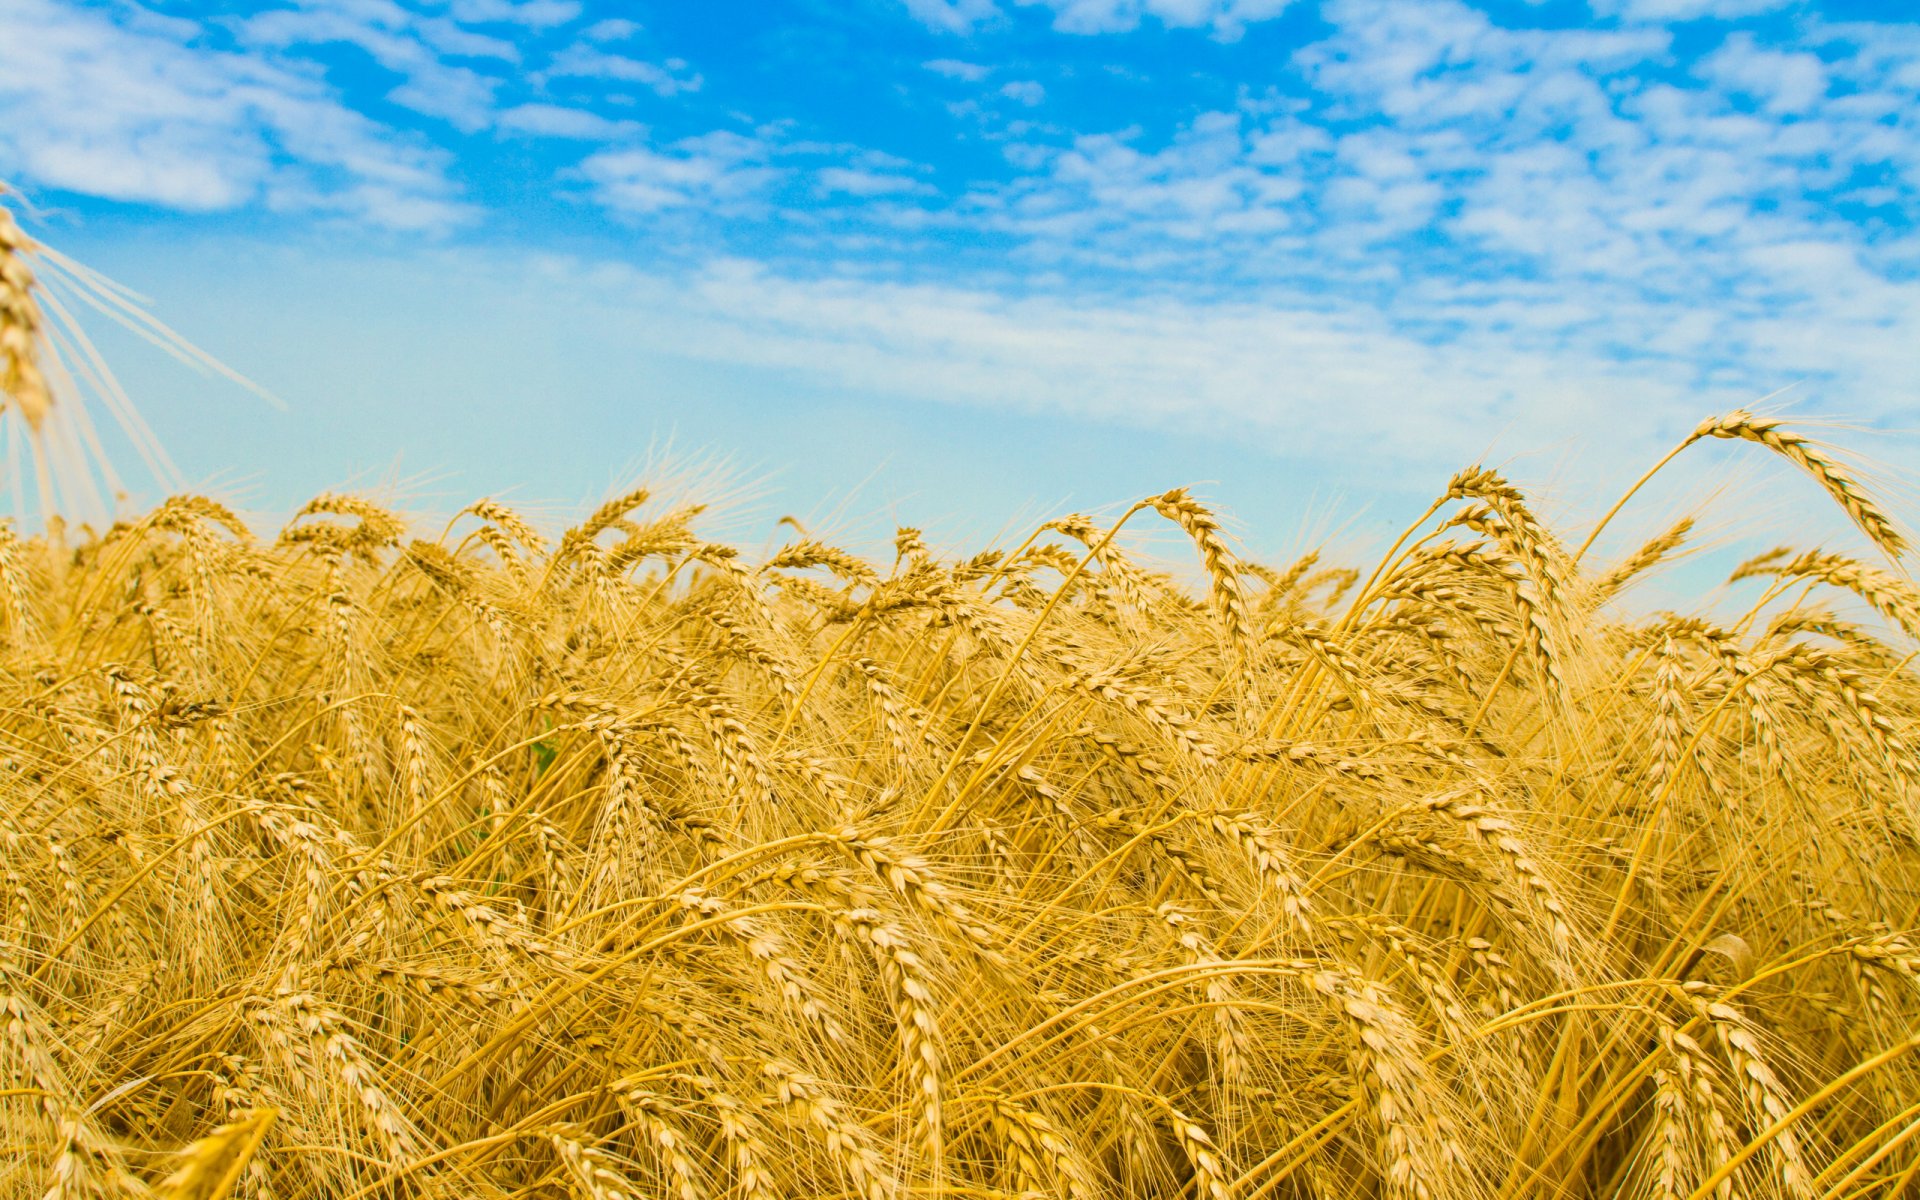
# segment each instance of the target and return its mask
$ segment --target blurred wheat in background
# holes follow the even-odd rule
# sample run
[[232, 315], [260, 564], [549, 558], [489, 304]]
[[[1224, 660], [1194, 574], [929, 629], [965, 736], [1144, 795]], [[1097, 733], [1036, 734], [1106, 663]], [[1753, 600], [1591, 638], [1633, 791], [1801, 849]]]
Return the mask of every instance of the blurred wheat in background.
[[[1632, 615], [1620, 595], [1685, 546], [1687, 520], [1617, 563], [1569, 547], [1494, 470], [1470, 467], [1377, 564], [1246, 562], [1185, 490], [1145, 498], [1118, 519], [1064, 516], [1016, 544], [954, 560], [902, 528], [892, 561], [869, 561], [803, 534], [759, 563], [701, 535], [699, 508], [622, 494], [556, 538], [485, 499], [436, 532], [360, 496], [323, 495], [266, 538], [211, 498], [187, 495], [73, 540], [0, 532], [1, 1189], [11, 1196], [482, 1197], [950, 1197], [1833, 1198], [1911, 1195], [1920, 1165], [1920, 684], [1910, 669], [1920, 598], [1897, 567], [1906, 540], [1840, 458], [1777, 421], [1736, 412], [1689, 437], [1748, 440], [1816, 481], [1889, 563], [1784, 549], [1742, 567], [1746, 616]], [[24, 240], [0, 224], [0, 361], [10, 410], [37, 431], [59, 405]], [[1185, 531], [1206, 581], [1195, 590], [1136, 556], [1127, 533], [1156, 520]]]

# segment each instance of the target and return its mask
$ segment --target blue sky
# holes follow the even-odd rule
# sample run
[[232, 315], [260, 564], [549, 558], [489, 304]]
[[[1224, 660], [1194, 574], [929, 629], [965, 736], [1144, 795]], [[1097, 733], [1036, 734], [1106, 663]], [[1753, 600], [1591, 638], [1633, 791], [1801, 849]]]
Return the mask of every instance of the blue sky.
[[504, 490], [569, 506], [614, 483], [660, 440], [730, 458], [772, 508], [978, 527], [1192, 481], [1246, 519], [1261, 550], [1390, 521], [1483, 454], [1580, 507], [1705, 415], [1787, 388], [1794, 412], [1843, 415], [1868, 429], [1845, 438], [1898, 469], [1920, 466], [1910, 430], [1920, 406], [1920, 28], [1909, 3], [1627, 0], [1474, 6], [1453, 0], [777, 0], [599, 4], [572, 0], [357, 0], [231, 5], [0, 0], [0, 172], [30, 199], [29, 229], [151, 297], [160, 315], [288, 401], [283, 413], [104, 334], [121, 372], [190, 481], [235, 481], [264, 509], [347, 480], [407, 479], [425, 500]]

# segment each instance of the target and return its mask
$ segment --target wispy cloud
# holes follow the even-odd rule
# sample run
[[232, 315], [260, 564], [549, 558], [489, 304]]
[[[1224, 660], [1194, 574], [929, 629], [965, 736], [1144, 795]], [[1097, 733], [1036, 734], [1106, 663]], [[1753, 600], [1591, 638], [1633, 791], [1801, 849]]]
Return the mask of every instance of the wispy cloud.
[[[1631, 403], [1647, 414], [1812, 382], [1807, 393], [1885, 420], [1920, 408], [1920, 24], [1828, 20], [1811, 3], [1770, 18], [1749, 0], [1594, 0], [1596, 19], [1573, 26], [1523, 4], [1497, 10], [1459, 0], [1318, 0], [1297, 12], [1279, 0], [905, 0], [844, 26], [846, 61], [794, 55], [780, 69], [822, 73], [783, 89], [742, 87], [740, 64], [684, 61], [697, 40], [559, 0], [339, 0], [269, 8], [227, 25], [43, 0], [0, 0], [0, 168], [43, 186], [187, 210], [317, 211], [397, 226], [444, 229], [465, 212], [461, 186], [508, 172], [619, 218], [617, 240], [692, 274], [635, 283], [705, 314], [698, 339], [809, 371], [842, 371], [970, 404], [1013, 395], [1106, 419], [1331, 430], [1394, 414], [1412, 455], [1467, 415], [1480, 426]], [[894, 73], [849, 91], [845, 64]]]
[[1334, 32], [1294, 58], [1308, 89], [1282, 102], [1251, 94], [1234, 108], [1201, 113], [1156, 139], [1136, 128], [1021, 138], [1009, 149], [1012, 177], [973, 188], [962, 207], [974, 224], [1003, 232], [1032, 267], [1092, 274], [1121, 295], [1131, 287], [1231, 302], [1372, 314], [1382, 326], [1436, 347], [1559, 356], [1567, 364], [1640, 360], [1689, 385], [1766, 391], [1803, 378], [1826, 382], [1831, 396], [1868, 397], [1879, 412], [1920, 405], [1920, 249], [1913, 232], [1920, 210], [1920, 48], [1896, 31], [1814, 24], [1788, 45], [1769, 45], [1750, 31], [1729, 31], [1715, 49], [1675, 73], [1672, 35], [1659, 28], [1510, 29], [1456, 0], [1414, 0], [1391, 7], [1335, 0], [1321, 10]]
[[1044, 102], [1046, 95], [1045, 87], [1037, 81], [1029, 80], [1016, 80], [1002, 85], [998, 91], [999, 95], [1027, 107], [1034, 107]]
[[277, 208], [345, 214], [379, 225], [411, 229], [444, 229], [469, 215], [446, 171], [452, 156], [350, 109], [310, 74], [244, 53], [199, 48], [192, 23], [150, 17], [137, 9], [120, 21], [99, 10], [78, 9], [44, 0], [7, 0], [0, 8], [0, 158], [31, 182], [87, 194], [200, 211], [233, 209], [256, 201]]
[[890, 196], [931, 190], [926, 184], [905, 173], [859, 168], [837, 167], [824, 167], [815, 174], [819, 191], [828, 194], [843, 194], [856, 197]]
[[658, 63], [611, 53], [591, 45], [577, 44], [560, 51], [545, 69], [544, 76], [610, 80], [637, 83], [664, 97], [700, 90], [704, 80], [683, 60], [674, 57]]
[[985, 79], [991, 72], [991, 68], [985, 65], [951, 59], [934, 59], [921, 64], [925, 69], [948, 78], [969, 82], [978, 82]]
[[[1205, 29], [1220, 40], [1237, 40], [1249, 24], [1272, 19], [1289, 7], [1293, 0], [1011, 0], [1017, 7], [1036, 7], [1051, 11], [1053, 28], [1072, 34], [1103, 34], [1132, 32], [1149, 18], [1169, 28]], [[1005, 14], [995, 0], [903, 0], [908, 12], [929, 27], [946, 33], [965, 34]]]
[[986, 288], [791, 277], [732, 259], [683, 278], [616, 265], [550, 261], [538, 269], [529, 291], [563, 293], [620, 318], [664, 354], [780, 371], [810, 386], [963, 405], [1066, 413], [1119, 426], [1222, 436], [1281, 455], [1308, 453], [1371, 473], [1410, 467], [1432, 479], [1491, 450], [1540, 447], [1571, 435], [1592, 434], [1597, 443], [1588, 465], [1599, 471], [1641, 461], [1698, 419], [1701, 408], [1748, 397], [1732, 383], [1699, 387], [1653, 365], [1543, 351], [1518, 351], [1490, 329], [1438, 347], [1366, 305], [1209, 304], [1166, 298], [1095, 302], [1068, 294], [1008, 295]]
[[583, 6], [575, 0], [452, 0], [449, 11], [455, 20], [471, 24], [495, 23], [517, 25], [538, 29], [565, 24], [579, 18]]
[[1000, 15], [996, 0], [902, 0], [908, 13], [930, 28], [944, 32], [958, 34], [970, 33], [980, 24]]
[[472, 31], [446, 19], [423, 18], [397, 5], [375, 0], [352, 0], [346, 3], [267, 11], [251, 17], [242, 25], [244, 39], [256, 46], [283, 50], [340, 44], [361, 49], [379, 65], [403, 78], [386, 98], [421, 113], [446, 120], [456, 128], [470, 132], [489, 125], [499, 81], [452, 60], [473, 59], [518, 60], [513, 42]]
[[502, 130], [539, 136], [591, 141], [603, 141], [644, 133], [644, 126], [632, 120], [612, 120], [585, 109], [542, 103], [531, 103], [504, 110], [498, 114], [497, 123]]
[[782, 170], [768, 165], [769, 148], [763, 141], [723, 130], [678, 142], [658, 150], [642, 146], [603, 151], [582, 161], [576, 173], [588, 182], [600, 203], [623, 213], [645, 215], [669, 210], [697, 207], [707, 213], [737, 213], [761, 208], [765, 193], [782, 177]]

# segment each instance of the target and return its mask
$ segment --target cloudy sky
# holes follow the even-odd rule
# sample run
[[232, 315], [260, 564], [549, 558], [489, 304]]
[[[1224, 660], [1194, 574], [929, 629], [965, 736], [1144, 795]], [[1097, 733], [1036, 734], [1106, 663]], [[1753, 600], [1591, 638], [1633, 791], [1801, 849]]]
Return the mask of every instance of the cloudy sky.
[[162, 317], [285, 400], [283, 412], [108, 333], [101, 339], [184, 474], [274, 508], [339, 482], [404, 480], [422, 497], [502, 492], [568, 506], [592, 498], [662, 444], [723, 459], [773, 510], [987, 526], [1192, 482], [1242, 516], [1261, 548], [1387, 522], [1483, 455], [1579, 508], [1710, 412], [1759, 400], [1860, 426], [1842, 438], [1898, 469], [1920, 468], [1920, 173], [1920, 20], [1895, 0], [1566, 0], [1475, 6], [1451, 0], [367, 0], [217, 4], [0, 0], [0, 175], [25, 193], [27, 228], [149, 297]]

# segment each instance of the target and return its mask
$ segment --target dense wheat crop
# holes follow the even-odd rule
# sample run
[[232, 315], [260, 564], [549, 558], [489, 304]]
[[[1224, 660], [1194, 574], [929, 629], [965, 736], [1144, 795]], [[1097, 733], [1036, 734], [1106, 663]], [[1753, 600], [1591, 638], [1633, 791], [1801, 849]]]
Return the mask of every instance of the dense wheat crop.
[[[699, 510], [620, 495], [555, 539], [486, 500], [425, 531], [366, 499], [323, 495], [268, 541], [211, 499], [184, 496], [73, 545], [0, 533], [0, 1182], [5, 1194], [344, 1197], [1228, 1197], [1836, 1197], [1909, 1195], [1920, 1164], [1920, 753], [1920, 683], [1908, 667], [1920, 600], [1902, 574], [1833, 554], [1778, 552], [1744, 566], [1748, 617], [1630, 616], [1619, 595], [1685, 540], [1685, 521], [1623, 562], [1598, 563], [1554, 536], [1499, 474], [1475, 467], [1371, 570], [1242, 562], [1207, 509], [1175, 490], [1115, 518], [1063, 517], [1023, 542], [952, 562], [903, 529], [893, 561], [868, 561], [803, 535], [758, 563], [702, 538]], [[1734, 413], [1693, 435], [1750, 440], [1825, 488], [1866, 536], [1897, 557], [1901, 535], [1834, 457], [1776, 422]], [[1207, 583], [1192, 590], [1122, 548], [1156, 521], [1190, 537]], [[1878, 614], [1863, 628], [1826, 606]]]

